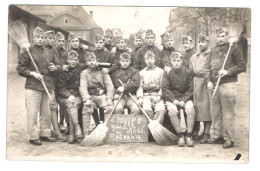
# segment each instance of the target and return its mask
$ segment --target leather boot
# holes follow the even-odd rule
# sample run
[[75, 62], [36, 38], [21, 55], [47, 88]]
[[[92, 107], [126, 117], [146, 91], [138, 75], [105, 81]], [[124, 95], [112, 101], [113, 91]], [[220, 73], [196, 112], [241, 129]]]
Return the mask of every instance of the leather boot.
[[96, 109], [94, 109], [94, 111], [92, 115], [93, 118], [96, 125], [96, 126], [100, 124], [99, 118], [98, 115], [98, 110]]
[[57, 112], [52, 110], [51, 113], [51, 121], [54, 131], [54, 136], [57, 140], [62, 142], [66, 141], [66, 137], [61, 134], [58, 122], [58, 118], [56, 113]]
[[179, 138], [178, 142], [178, 146], [181, 147], [185, 147], [185, 137], [183, 133], [181, 132], [179, 133], [178, 134]]
[[187, 140], [186, 141], [187, 147], [194, 147], [194, 142], [192, 138], [192, 134], [191, 136], [192, 133], [187, 133]]
[[68, 143], [73, 144], [76, 142], [74, 133], [74, 129], [72, 120], [70, 116], [68, 116], [70, 126], [69, 129], [69, 134], [70, 132], [69, 136]]

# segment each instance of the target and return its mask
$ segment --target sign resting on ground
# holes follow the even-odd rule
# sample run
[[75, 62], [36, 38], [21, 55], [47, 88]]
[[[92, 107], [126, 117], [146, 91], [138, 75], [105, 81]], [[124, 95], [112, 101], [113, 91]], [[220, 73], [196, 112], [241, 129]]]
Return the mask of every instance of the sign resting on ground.
[[[107, 123], [108, 130], [107, 135], [105, 141], [108, 142], [148, 142], [148, 119], [143, 115], [133, 116], [133, 115], [113, 114]], [[107, 115], [104, 117], [107, 118]]]

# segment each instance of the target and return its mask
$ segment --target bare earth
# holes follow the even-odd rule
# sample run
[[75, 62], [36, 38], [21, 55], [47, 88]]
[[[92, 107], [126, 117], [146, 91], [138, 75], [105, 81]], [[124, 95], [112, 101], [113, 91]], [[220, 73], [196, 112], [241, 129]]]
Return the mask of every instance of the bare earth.
[[[31, 145], [28, 140], [26, 120], [26, 112], [24, 98], [24, 83], [25, 79], [15, 74], [10, 74], [8, 75], [7, 124], [7, 159], [12, 160], [23, 160], [68, 161], [111, 161], [134, 162], [170, 162], [193, 163], [248, 163], [248, 151], [249, 143], [248, 139], [249, 135], [249, 73], [244, 73], [239, 75], [239, 80], [237, 85], [238, 89], [236, 110], [237, 114], [236, 121], [236, 131], [235, 148], [223, 150], [222, 145], [200, 144], [197, 141], [194, 148], [186, 147], [181, 148], [176, 146], [158, 146], [155, 142], [143, 143], [122, 143], [106, 144], [96, 147], [83, 147], [78, 144], [71, 145], [66, 142], [57, 142], [53, 143], [43, 142], [43, 145], [39, 146]], [[233, 161], [237, 154], [241, 154], [242, 155], [239, 161]]]

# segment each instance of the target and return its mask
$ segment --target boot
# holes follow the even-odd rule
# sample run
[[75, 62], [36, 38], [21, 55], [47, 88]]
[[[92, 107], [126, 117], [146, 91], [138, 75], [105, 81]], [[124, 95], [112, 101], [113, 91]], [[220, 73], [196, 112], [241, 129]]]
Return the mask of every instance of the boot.
[[193, 129], [195, 120], [195, 115], [193, 114], [187, 114], [187, 120], [186, 118], [187, 122], [187, 132], [190, 132], [191, 133]]
[[82, 117], [83, 125], [83, 130], [84, 138], [86, 138], [89, 134], [89, 129], [91, 117], [91, 114], [87, 113], [86, 110], [85, 111], [83, 107]]
[[61, 134], [58, 122], [58, 118], [56, 112], [57, 111], [52, 110], [51, 113], [51, 121], [54, 131], [54, 136], [57, 140], [62, 142], [66, 141], [66, 137]]
[[96, 126], [100, 124], [99, 118], [98, 115], [98, 110], [96, 109], [94, 109], [94, 111], [92, 115], [93, 118], [96, 125]]
[[181, 147], [185, 147], [185, 138], [182, 132], [181, 132], [179, 133], [178, 134], [179, 138], [178, 142], [178, 146]]
[[68, 108], [68, 113], [71, 118], [72, 122], [72, 126], [70, 123], [70, 127], [73, 127], [74, 125], [75, 137], [76, 139], [80, 141], [81, 139], [82, 141], [82, 133], [81, 129], [79, 125], [78, 116], [78, 112], [77, 107], [70, 107], [72, 108]]
[[104, 122], [104, 109], [103, 108], [99, 108], [100, 116], [100, 121]]
[[191, 133], [187, 133], [187, 143], [186, 141], [187, 147], [194, 147], [194, 141], [193, 141]]
[[70, 116], [68, 116], [70, 126], [69, 129], [69, 136], [68, 143], [73, 144], [76, 142], [74, 133], [74, 129], [72, 120]]
[[201, 144], [205, 144], [210, 137], [210, 135], [208, 134], [204, 134], [203, 132], [204, 136], [203, 137], [200, 141]]

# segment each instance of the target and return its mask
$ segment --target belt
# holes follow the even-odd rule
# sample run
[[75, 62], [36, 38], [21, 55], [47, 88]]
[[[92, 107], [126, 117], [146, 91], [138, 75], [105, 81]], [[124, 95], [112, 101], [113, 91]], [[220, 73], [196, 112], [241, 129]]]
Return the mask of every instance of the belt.
[[89, 96], [90, 95], [100, 96], [106, 93], [106, 91], [102, 89], [96, 88], [90, 88], [92, 89], [88, 89]]

